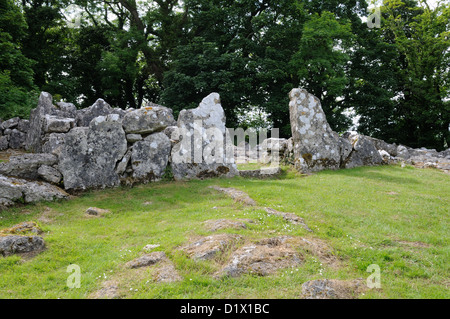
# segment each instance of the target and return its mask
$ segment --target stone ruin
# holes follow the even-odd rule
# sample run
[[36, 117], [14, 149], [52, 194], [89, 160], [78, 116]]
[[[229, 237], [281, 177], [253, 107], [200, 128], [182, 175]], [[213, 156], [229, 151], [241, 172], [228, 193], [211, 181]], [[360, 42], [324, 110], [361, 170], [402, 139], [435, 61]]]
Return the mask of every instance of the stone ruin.
[[293, 164], [301, 173], [309, 173], [327, 169], [339, 169], [404, 162], [422, 167], [435, 167], [447, 172], [450, 168], [450, 150], [438, 153], [434, 150], [412, 149], [402, 145], [388, 144], [383, 141], [352, 132], [340, 136], [331, 130], [318, 99], [303, 89], [294, 89], [289, 93], [290, 101], [289, 105], [292, 134], [290, 139], [270, 138], [253, 147], [244, 141], [235, 147], [225, 125], [226, 121], [219, 94], [213, 92], [201, 102], [198, 108], [181, 111], [177, 122], [170, 108], [154, 104], [138, 109], [124, 110], [112, 107], [101, 98], [88, 108], [79, 110], [72, 104], [61, 102], [54, 104], [51, 94], [42, 92], [36, 109], [31, 112], [30, 120], [15, 118], [0, 123], [0, 150], [25, 149], [28, 153], [12, 156], [5, 162], [0, 162], [0, 207], [10, 206], [17, 202], [30, 203], [43, 200], [47, 201], [69, 197], [66, 192], [158, 181], [166, 174], [177, 180], [183, 180], [238, 176], [258, 178], [280, 174], [280, 167], [273, 167], [252, 171], [238, 171], [236, 162], [255, 162], [278, 165], [276, 158], [281, 158], [284, 163]]

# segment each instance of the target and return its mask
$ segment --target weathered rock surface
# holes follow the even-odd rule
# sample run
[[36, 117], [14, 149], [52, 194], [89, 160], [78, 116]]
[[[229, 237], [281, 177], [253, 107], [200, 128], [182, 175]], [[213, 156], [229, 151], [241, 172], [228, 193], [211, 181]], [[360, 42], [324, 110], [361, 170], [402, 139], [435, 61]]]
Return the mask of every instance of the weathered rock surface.
[[47, 133], [66, 133], [75, 126], [75, 119], [71, 118], [60, 118], [56, 116], [47, 115], [45, 116], [44, 125], [44, 132]]
[[306, 282], [302, 286], [302, 292], [301, 299], [354, 299], [360, 294], [368, 288], [364, 286], [364, 282], [361, 280], [346, 281], [340, 280], [331, 280], [326, 279], [322, 280], [315, 280]]
[[304, 172], [313, 172], [328, 169], [336, 169], [340, 168], [341, 158], [341, 148], [338, 134], [333, 132], [326, 119], [325, 114], [322, 109], [319, 99], [302, 89], [293, 89], [289, 95], [291, 100], [289, 105], [294, 147], [295, 165], [298, 170]]
[[241, 177], [250, 178], [260, 178], [262, 179], [267, 178], [271, 178], [279, 176], [283, 173], [280, 167], [266, 167], [268, 168], [263, 168], [256, 170], [239, 170], [239, 174]]
[[263, 239], [255, 243], [247, 244], [233, 252], [228, 262], [216, 276], [221, 277], [225, 276], [236, 277], [245, 274], [253, 274], [263, 276], [271, 275], [279, 270], [293, 267], [301, 265], [302, 261], [304, 257], [300, 251], [311, 254], [316, 257], [322, 262], [329, 263], [334, 263], [335, 259], [329, 247], [319, 240], [308, 240], [303, 238], [286, 236]]
[[47, 182], [54, 184], [58, 184], [60, 183], [62, 179], [62, 175], [58, 170], [53, 167], [45, 165], [43, 165], [39, 167], [38, 172], [39, 177], [46, 181]]
[[290, 94], [290, 113], [293, 138], [292, 142], [293, 144], [294, 162], [296, 168], [301, 172], [308, 173], [328, 169], [333, 169], [350, 168], [369, 165], [379, 165], [384, 162], [378, 151], [377, 147], [385, 147], [393, 151], [393, 146], [378, 140], [350, 132], [341, 137], [337, 133], [332, 130], [327, 121], [318, 98], [302, 89], [293, 89]]
[[42, 251], [45, 247], [45, 243], [42, 237], [36, 236], [23, 236], [14, 235], [10, 236], [0, 236], [0, 255], [6, 257], [15, 254], [19, 254]]
[[29, 179], [38, 179], [39, 175], [38, 171], [40, 167], [44, 165], [49, 166], [55, 165], [57, 162], [57, 157], [51, 154], [23, 154], [25, 155], [14, 156], [10, 157], [9, 161], [5, 163], [0, 163], [0, 174], [7, 176], [19, 177]]
[[144, 182], [160, 180], [164, 173], [168, 163], [171, 150], [171, 143], [168, 137], [163, 133], [155, 133], [147, 137], [142, 141], [137, 142], [132, 146], [131, 160], [133, 171], [133, 179]]
[[191, 258], [195, 260], [210, 260], [214, 258], [219, 254], [230, 248], [240, 241], [242, 237], [238, 235], [228, 234], [217, 234], [196, 240], [179, 249], [184, 252]]
[[251, 198], [250, 198], [248, 194], [242, 191], [232, 188], [223, 188], [216, 186], [211, 186], [207, 188], [209, 188], [224, 193], [233, 199], [237, 202], [242, 203], [245, 205], [251, 206], [255, 206], [258, 204]]
[[117, 162], [121, 160], [127, 151], [127, 143], [125, 133], [119, 120], [119, 115], [111, 115], [107, 116], [100, 116], [91, 121], [89, 128], [74, 128], [65, 136], [65, 142], [60, 155], [59, 169], [63, 176], [65, 189], [77, 189], [100, 188], [118, 186], [120, 183], [119, 175], [115, 171]]
[[46, 133], [45, 128], [46, 130], [47, 117], [52, 116], [54, 119], [59, 118], [67, 118], [71, 115], [64, 110], [61, 110], [53, 105], [53, 100], [52, 96], [48, 93], [42, 92], [39, 99], [37, 108], [33, 109], [31, 112], [29, 127], [25, 143], [25, 148], [29, 151], [36, 153], [42, 152], [43, 139]]
[[9, 228], [0, 230], [0, 236], [9, 235], [25, 235], [31, 233], [37, 235], [41, 234], [42, 232], [41, 228], [38, 226], [36, 222], [30, 221], [28, 222], [23, 222], [19, 224], [13, 226]]
[[153, 252], [155, 253], [148, 254], [138, 258], [129, 262], [125, 265], [128, 268], [134, 269], [138, 268], [147, 267], [155, 264], [162, 261], [166, 258], [167, 258], [165, 253], [163, 252]]
[[63, 147], [65, 138], [65, 134], [61, 133], [52, 133], [51, 135], [50, 133], [46, 139], [44, 139], [44, 143], [42, 149], [43, 153], [52, 154], [58, 156], [58, 158], [61, 153], [62, 147]]
[[147, 107], [130, 112], [126, 113], [123, 119], [123, 124], [125, 132], [129, 134], [148, 134], [162, 131], [169, 126], [174, 125], [175, 121], [173, 116], [173, 112], [171, 109], [161, 106], [155, 106], [153, 107]]
[[[225, 114], [220, 102], [220, 96], [216, 93], [212, 93], [201, 102], [198, 108], [194, 109], [181, 111], [178, 120], [179, 135], [183, 136], [182, 140], [174, 146], [171, 155], [173, 176], [177, 180], [196, 179], [200, 179], [224, 176], [225, 177], [233, 177], [239, 174], [234, 161], [234, 147], [225, 126]], [[175, 140], [178, 138], [171, 138]]]
[[272, 274], [280, 269], [296, 266], [301, 264], [301, 259], [294, 245], [289, 244], [289, 237], [279, 237], [263, 240], [255, 244], [244, 246], [233, 253], [228, 264], [220, 271], [219, 276], [224, 276], [237, 277], [245, 273], [249, 273], [262, 276], [266, 276]]
[[348, 157], [344, 160], [341, 166], [347, 168], [351, 168], [365, 166], [379, 165], [383, 163], [383, 160], [379, 153], [377, 149], [370, 138], [359, 134], [353, 133], [346, 133], [343, 137], [348, 139], [352, 145], [352, 150]]
[[42, 182], [32, 182], [15, 178], [10, 178], [0, 175], [0, 206], [11, 206], [16, 202], [33, 203], [41, 201], [52, 201], [58, 199], [64, 199], [69, 197], [69, 195], [61, 189], [53, 185]]
[[76, 118], [76, 123], [78, 127], [89, 127], [92, 120], [100, 116], [106, 116], [113, 113], [113, 108], [106, 102], [102, 99], [98, 99], [93, 105], [87, 108], [83, 109], [77, 111]]

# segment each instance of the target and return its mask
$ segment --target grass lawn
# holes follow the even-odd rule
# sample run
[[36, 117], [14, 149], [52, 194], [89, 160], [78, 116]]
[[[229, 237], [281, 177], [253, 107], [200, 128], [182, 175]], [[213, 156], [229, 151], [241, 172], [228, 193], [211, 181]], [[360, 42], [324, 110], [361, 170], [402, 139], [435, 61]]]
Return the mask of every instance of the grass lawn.
[[[238, 178], [183, 182], [162, 182], [134, 187], [92, 191], [71, 200], [18, 207], [0, 213], [0, 230], [25, 221], [37, 221], [43, 230], [47, 249], [33, 258], [23, 258], [19, 256], [0, 257], [0, 298], [88, 298], [107, 282], [117, 282], [121, 298], [299, 298], [302, 283], [316, 279], [365, 279], [371, 274], [366, 271], [369, 265], [376, 264], [381, 268], [381, 289], [368, 290], [359, 298], [450, 298], [450, 258], [449, 235], [450, 199], [450, 177], [438, 170], [395, 166], [382, 166], [335, 171], [326, 171], [305, 177], [291, 171], [276, 179], [262, 180]], [[321, 240], [326, 242], [340, 261], [338, 268], [322, 264], [313, 256], [308, 256], [297, 269], [280, 270], [277, 274], [266, 277], [244, 275], [238, 278], [214, 279], [213, 275], [220, 267], [218, 260], [195, 262], [175, 249], [195, 236], [206, 236], [210, 234], [204, 227], [204, 220], [244, 218], [258, 221], [246, 229], [221, 231], [256, 239], [287, 235]], [[173, 262], [183, 280], [177, 283], [165, 284], [152, 282], [152, 267], [137, 270], [124, 268], [124, 263], [143, 255], [143, 247], [149, 244], [161, 244], [156, 250], [164, 251]], [[314, 232], [310, 233], [275, 216], [268, 216], [262, 208], [243, 206], [223, 194], [207, 187], [212, 185], [235, 188], [244, 191], [262, 207], [270, 207], [280, 211], [294, 213], [303, 218]], [[67, 288], [67, 266], [77, 264], [81, 269], [81, 288], [73, 289]], [[87, 218], [84, 213], [89, 206], [111, 210], [104, 218]]]

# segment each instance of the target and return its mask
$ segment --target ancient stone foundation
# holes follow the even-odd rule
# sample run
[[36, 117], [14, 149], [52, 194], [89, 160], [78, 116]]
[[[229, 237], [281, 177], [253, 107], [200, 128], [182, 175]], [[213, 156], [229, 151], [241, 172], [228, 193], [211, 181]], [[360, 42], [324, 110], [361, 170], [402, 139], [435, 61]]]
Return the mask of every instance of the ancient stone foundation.
[[[209, 94], [196, 109], [182, 110], [176, 123], [170, 108], [154, 104], [138, 109], [125, 110], [113, 108], [101, 98], [88, 108], [79, 110], [72, 104], [62, 102], [54, 104], [51, 94], [42, 92], [36, 109], [32, 111], [29, 121], [16, 118], [0, 122], [0, 150], [12, 155], [6, 160], [0, 161], [0, 207], [10, 206], [17, 202], [30, 203], [42, 200], [54, 200], [68, 197], [67, 191], [73, 191], [159, 181], [165, 176], [180, 180], [241, 176], [247, 178], [265, 178], [279, 175], [278, 159], [295, 166], [300, 172], [309, 173], [327, 169], [339, 169], [363, 166], [395, 163], [400, 161], [425, 167], [435, 167], [448, 172], [450, 168], [450, 150], [440, 153], [433, 150], [421, 149], [417, 150], [389, 143], [352, 132], [340, 136], [330, 128], [318, 98], [299, 88], [291, 90], [289, 107], [292, 133], [291, 139], [269, 138], [254, 146], [244, 142], [235, 147], [232, 142], [234, 138], [226, 127], [226, 117], [217, 93]], [[239, 171], [235, 163], [258, 162], [262, 164], [273, 164], [270, 168], [254, 171]], [[13, 149], [25, 149], [28, 153], [14, 154]]]

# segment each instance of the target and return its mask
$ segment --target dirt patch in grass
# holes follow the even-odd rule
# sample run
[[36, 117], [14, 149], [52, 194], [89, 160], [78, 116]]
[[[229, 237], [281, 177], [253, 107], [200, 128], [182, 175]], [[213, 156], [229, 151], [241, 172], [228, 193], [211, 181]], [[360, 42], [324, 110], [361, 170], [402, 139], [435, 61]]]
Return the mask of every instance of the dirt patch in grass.
[[240, 230], [241, 229], [247, 229], [247, 223], [252, 223], [250, 224], [256, 223], [252, 220], [245, 219], [231, 220], [225, 219], [222, 219], [218, 220], [209, 220], [205, 222], [204, 223], [204, 224], [209, 231], [214, 232], [219, 230], [230, 229]]
[[417, 241], [413, 242], [407, 241], [395, 241], [398, 243], [403, 246], [405, 246], [413, 248], [428, 248], [432, 247], [431, 245], [421, 242]]

